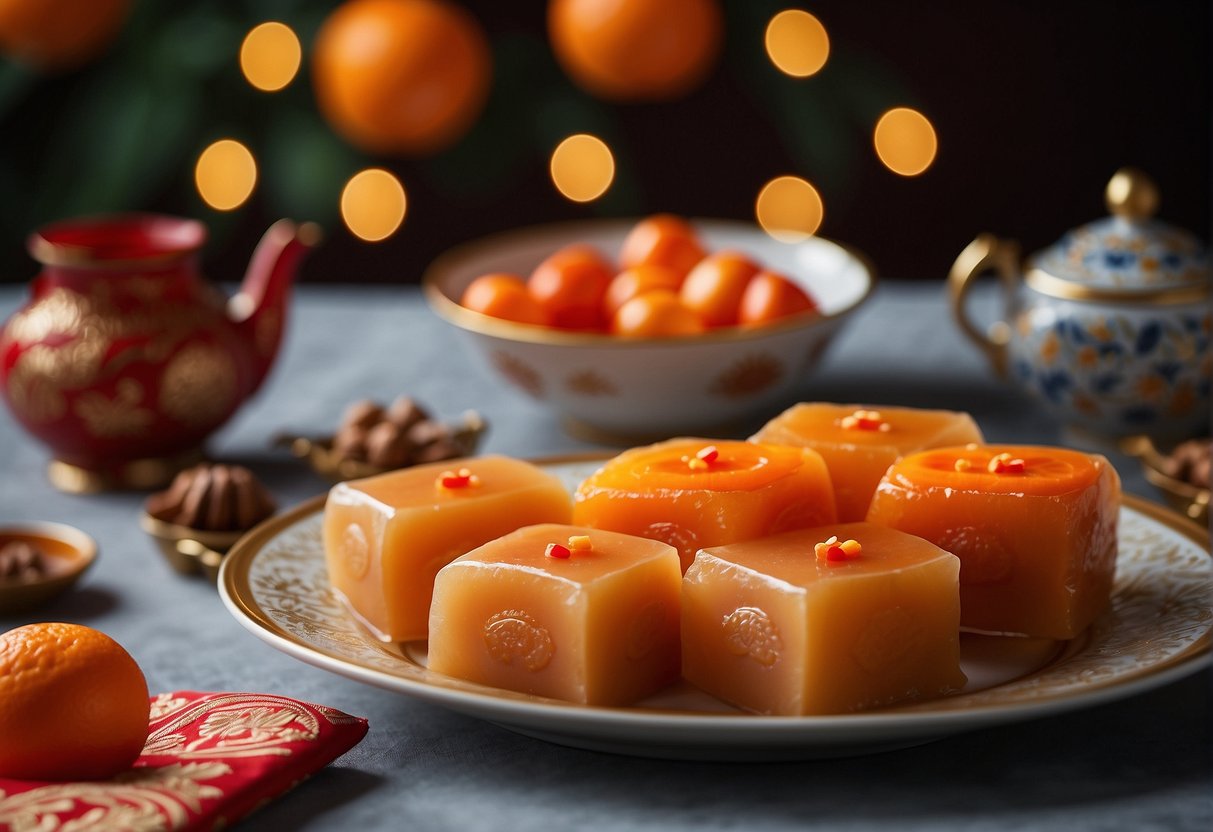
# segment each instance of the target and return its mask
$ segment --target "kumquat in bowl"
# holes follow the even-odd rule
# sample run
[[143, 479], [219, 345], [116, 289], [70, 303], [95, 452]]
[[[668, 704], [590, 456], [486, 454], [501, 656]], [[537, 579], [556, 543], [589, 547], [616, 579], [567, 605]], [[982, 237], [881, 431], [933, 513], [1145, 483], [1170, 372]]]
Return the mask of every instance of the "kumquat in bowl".
[[505, 381], [549, 407], [573, 433], [623, 441], [741, 426], [809, 394], [813, 369], [847, 318], [871, 295], [875, 278], [865, 258], [846, 246], [815, 236], [793, 244], [776, 241], [756, 226], [738, 222], [687, 220], [671, 215], [655, 215], [639, 220], [605, 220], [548, 225], [506, 232], [460, 246], [436, 259], [422, 281], [429, 306], [463, 334], [473, 350]]

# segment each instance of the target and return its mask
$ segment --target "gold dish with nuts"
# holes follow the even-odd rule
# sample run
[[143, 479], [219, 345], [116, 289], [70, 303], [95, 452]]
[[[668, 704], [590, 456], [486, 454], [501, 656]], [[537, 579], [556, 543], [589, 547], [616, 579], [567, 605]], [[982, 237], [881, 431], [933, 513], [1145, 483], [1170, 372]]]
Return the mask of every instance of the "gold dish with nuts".
[[97, 545], [91, 537], [70, 525], [48, 522], [35, 522], [0, 527], [0, 616], [27, 611], [48, 602], [72, 586], [93, 563], [97, 555]]
[[147, 497], [140, 525], [154, 539], [174, 569], [185, 574], [205, 573], [214, 581], [224, 555], [246, 531], [274, 514], [277, 504], [253, 473], [243, 466], [203, 463], [179, 473], [168, 488]]
[[488, 425], [476, 411], [466, 411], [458, 422], [447, 423], [434, 419], [425, 408], [407, 396], [402, 396], [386, 407], [369, 399], [356, 402], [348, 407], [334, 435], [323, 437], [310, 437], [285, 434], [276, 438], [275, 444], [288, 447], [294, 456], [308, 461], [315, 471], [329, 481], [336, 482], [365, 477], [408, 466], [474, 455]]

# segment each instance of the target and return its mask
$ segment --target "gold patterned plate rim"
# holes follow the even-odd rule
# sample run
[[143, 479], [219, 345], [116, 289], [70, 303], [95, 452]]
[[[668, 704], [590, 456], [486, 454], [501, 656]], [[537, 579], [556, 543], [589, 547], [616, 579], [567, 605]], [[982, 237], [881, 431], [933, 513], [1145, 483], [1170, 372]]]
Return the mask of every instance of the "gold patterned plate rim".
[[[1167, 684], [1213, 663], [1213, 570], [1208, 531], [1163, 507], [1127, 494], [1121, 509], [1120, 550], [1112, 607], [1081, 638], [1055, 646], [1045, 659], [1024, 667], [1022, 674], [981, 689], [931, 701], [854, 714], [797, 717], [752, 715], [719, 704], [688, 686], [630, 708], [585, 706], [486, 687], [430, 673], [424, 666], [424, 644], [407, 645], [397, 654], [367, 638], [334, 598], [327, 584], [319, 532], [325, 497], [321, 494], [249, 532], [224, 560], [219, 579], [221, 597], [236, 619], [257, 637], [293, 657], [338, 674], [486, 720], [518, 732], [565, 745], [642, 756], [685, 759], [803, 759], [864, 753], [920, 743], [968, 730], [1056, 714], [1117, 700]], [[587, 474], [604, 457], [593, 455], [539, 461], [571, 484]]]

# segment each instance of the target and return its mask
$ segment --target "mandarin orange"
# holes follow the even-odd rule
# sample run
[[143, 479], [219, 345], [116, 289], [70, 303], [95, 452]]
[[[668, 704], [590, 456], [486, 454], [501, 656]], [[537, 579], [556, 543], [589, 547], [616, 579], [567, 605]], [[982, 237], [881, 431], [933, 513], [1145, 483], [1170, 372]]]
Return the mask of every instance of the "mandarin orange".
[[637, 338], [658, 338], [694, 335], [702, 333], [707, 329], [699, 316], [682, 302], [677, 294], [667, 289], [655, 289], [633, 297], [618, 308], [614, 315], [611, 328], [613, 333], [622, 337]]
[[325, 21], [317, 35], [313, 50], [313, 82], [319, 108], [333, 129], [357, 147], [372, 153], [430, 154], [450, 145], [464, 134], [484, 106], [491, 80], [491, 57], [486, 36], [475, 18], [460, 6], [440, 0], [346, 0]]
[[130, 767], [142, 750], [148, 736], [150, 707], [146, 679], [134, 659], [113, 638], [86, 626], [63, 623], [35, 623], [0, 633], [0, 776], [24, 779], [55, 780], [106, 779]]
[[680, 281], [707, 254], [690, 224], [677, 216], [666, 214], [658, 214], [639, 221], [629, 232], [625, 238], [620, 251], [620, 263], [625, 269], [641, 265], [654, 265], [664, 267], [676, 273]]
[[65, 70], [75, 68], [95, 57], [109, 45], [125, 22], [131, 0], [0, 0], [0, 51], [16, 60], [42, 69]]
[[532, 272], [527, 282], [528, 291], [545, 310], [552, 324], [561, 328], [585, 330], [603, 328], [607, 322], [603, 308], [605, 294], [614, 273], [613, 267], [597, 249], [585, 244], [574, 244], [561, 249], [547, 258]]
[[465, 290], [460, 299], [460, 305], [479, 313], [506, 320], [535, 325], [545, 326], [549, 324], [549, 318], [546, 312], [527, 290], [526, 283], [521, 276], [505, 273], [490, 273], [476, 278]]
[[733, 251], [719, 251], [705, 258], [690, 271], [680, 289], [681, 299], [687, 306], [696, 311], [709, 327], [731, 326], [737, 324], [741, 299], [748, 283], [760, 270], [760, 266], [747, 255]]
[[615, 312], [626, 302], [637, 296], [656, 289], [666, 289], [676, 293], [681, 283], [681, 277], [675, 272], [662, 266], [647, 264], [640, 264], [623, 270], [612, 278], [604, 296], [604, 309], [608, 318], [613, 317]]
[[772, 271], [762, 271], [753, 277], [746, 286], [739, 303], [738, 323], [744, 326], [762, 325], [798, 313], [814, 311], [818, 308], [812, 298], [794, 282], [785, 276]]
[[718, 0], [551, 0], [548, 7], [549, 38], [559, 63], [577, 84], [597, 96], [620, 100], [665, 100], [686, 94], [706, 76], [720, 51], [723, 27], [722, 13]]

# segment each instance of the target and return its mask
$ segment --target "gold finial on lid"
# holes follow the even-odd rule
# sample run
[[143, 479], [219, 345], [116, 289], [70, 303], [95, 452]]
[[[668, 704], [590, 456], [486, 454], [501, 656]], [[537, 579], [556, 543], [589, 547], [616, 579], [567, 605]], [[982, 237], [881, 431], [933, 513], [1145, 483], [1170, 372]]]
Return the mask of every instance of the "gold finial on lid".
[[1144, 219], [1154, 215], [1158, 208], [1160, 196], [1157, 187], [1150, 177], [1138, 169], [1126, 167], [1117, 171], [1108, 183], [1105, 193], [1105, 200], [1108, 209], [1112, 214], [1132, 220]]

